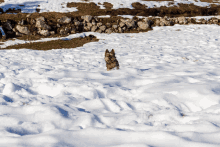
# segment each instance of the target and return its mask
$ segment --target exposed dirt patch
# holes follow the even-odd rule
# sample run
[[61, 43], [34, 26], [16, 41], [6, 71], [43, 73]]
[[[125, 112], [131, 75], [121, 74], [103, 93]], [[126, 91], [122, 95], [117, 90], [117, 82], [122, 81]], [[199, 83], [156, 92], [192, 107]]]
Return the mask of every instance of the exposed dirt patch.
[[71, 15], [90, 15], [94, 16], [105, 15], [117, 16], [118, 15], [128, 15], [147, 16], [167, 16], [171, 17], [184, 16], [192, 17], [193, 16], [199, 16], [216, 15], [220, 14], [219, 10], [220, 6], [219, 6], [212, 4], [211, 6], [207, 7], [203, 7], [197, 6], [193, 4], [179, 4], [178, 6], [174, 6], [168, 7], [164, 6], [159, 8], [147, 8], [147, 6], [138, 2], [132, 3], [132, 5], [134, 9], [123, 8], [115, 9], [102, 9], [94, 3], [77, 3], [73, 2], [67, 4], [67, 7], [77, 7], [78, 11], [76, 12], [71, 12]]
[[103, 4], [106, 9], [112, 9], [113, 5], [111, 3], [105, 2]]
[[200, 0], [201, 2], [214, 3], [219, 3], [219, 1], [217, 0]]
[[95, 42], [99, 40], [94, 37], [96, 36], [91, 35], [81, 38], [76, 38], [69, 40], [56, 40], [45, 42], [38, 42], [22, 44], [17, 45], [9, 46], [5, 48], [0, 48], [3, 49], [17, 49], [26, 48], [36, 50], [48, 50], [55, 49], [70, 48], [74, 48], [82, 46], [87, 43], [91, 42]]
[[4, 1], [5, 0], [0, 0], [0, 3], [3, 3]]

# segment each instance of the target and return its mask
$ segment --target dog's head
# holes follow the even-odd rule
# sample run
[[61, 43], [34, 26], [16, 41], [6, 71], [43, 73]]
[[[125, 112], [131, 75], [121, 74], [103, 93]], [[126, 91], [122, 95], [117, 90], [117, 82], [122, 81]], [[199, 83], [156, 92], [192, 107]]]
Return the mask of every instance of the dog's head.
[[105, 53], [105, 57], [110, 57], [108, 56], [114, 57], [115, 56], [115, 52], [113, 48], [110, 53], [108, 49], [106, 49]]

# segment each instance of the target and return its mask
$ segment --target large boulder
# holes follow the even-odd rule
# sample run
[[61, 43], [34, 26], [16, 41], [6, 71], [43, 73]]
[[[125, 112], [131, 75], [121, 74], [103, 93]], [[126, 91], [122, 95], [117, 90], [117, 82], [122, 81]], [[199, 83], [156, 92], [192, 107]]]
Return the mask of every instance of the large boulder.
[[19, 25], [17, 25], [16, 28], [20, 33], [28, 35], [30, 32], [28, 28], [28, 27], [23, 26]]

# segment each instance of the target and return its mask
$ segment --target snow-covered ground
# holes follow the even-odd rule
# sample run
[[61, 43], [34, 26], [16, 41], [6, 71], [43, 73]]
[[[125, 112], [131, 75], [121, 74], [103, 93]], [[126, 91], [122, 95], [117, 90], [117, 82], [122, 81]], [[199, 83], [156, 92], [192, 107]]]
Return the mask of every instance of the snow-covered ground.
[[[216, 25], [177, 25], [170, 27], [155, 27], [152, 31], [134, 34], [102, 34], [90, 32], [72, 35], [67, 38], [94, 34], [100, 41], [86, 44], [82, 47], [71, 49], [62, 49], [46, 51], [39, 51], [26, 49], [16, 50], [0, 50], [0, 146], [27, 147], [33, 146], [56, 147], [103, 147], [107, 146], [124, 147], [220, 147], [220, 141], [220, 46], [220, 27]], [[120, 70], [106, 71], [104, 53], [106, 49], [115, 49], [116, 55], [120, 65]], [[12, 41], [7, 41], [5, 45], [15, 44]]]
[[[45, 12], [67, 12], [78, 11], [77, 8], [73, 7], [74, 8], [68, 8], [67, 5], [68, 2], [72, 2], [87, 3], [93, 2], [98, 5], [102, 9], [106, 9], [103, 5], [104, 1], [112, 4], [113, 5], [113, 9], [124, 8], [128, 8], [133, 9], [132, 5], [130, 4], [137, 2], [138, 2], [145, 5], [149, 8], [165, 6], [169, 7], [170, 6], [177, 5], [178, 3], [189, 4], [193, 4], [199, 6], [205, 7], [206, 6], [210, 6], [211, 3], [203, 2], [199, 0], [174, 0], [172, 5], [169, 3], [173, 1], [153, 1], [133, 0], [90, 0], [86, 2], [82, 0], [18, 0], [4, 0], [5, 2], [0, 4], [0, 6], [4, 11], [10, 8], [21, 9], [22, 14], [23, 13], [32, 13], [36, 12], [36, 8], [40, 9], [40, 13]], [[219, 5], [219, 2], [214, 4]]]

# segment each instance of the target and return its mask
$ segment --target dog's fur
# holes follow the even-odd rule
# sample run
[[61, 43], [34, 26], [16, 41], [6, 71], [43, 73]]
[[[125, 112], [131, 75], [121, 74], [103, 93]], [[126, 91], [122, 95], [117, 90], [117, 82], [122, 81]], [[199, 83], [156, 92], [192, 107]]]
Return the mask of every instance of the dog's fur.
[[116, 67], [118, 70], [119, 68], [119, 64], [116, 58], [114, 49], [112, 49], [110, 53], [108, 50], [109, 49], [106, 49], [105, 54], [105, 58], [107, 70], [108, 71]]

